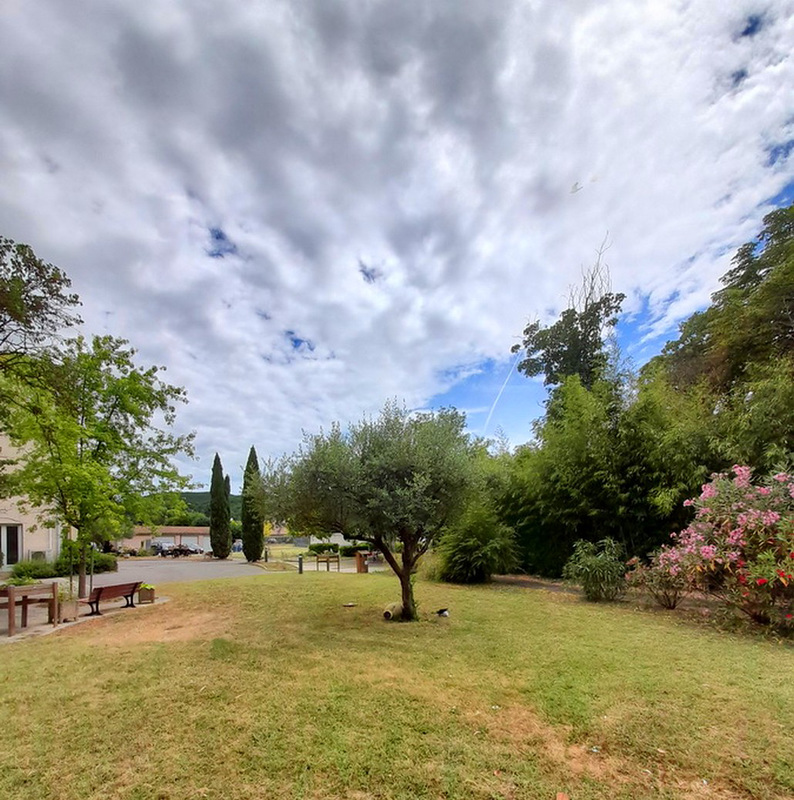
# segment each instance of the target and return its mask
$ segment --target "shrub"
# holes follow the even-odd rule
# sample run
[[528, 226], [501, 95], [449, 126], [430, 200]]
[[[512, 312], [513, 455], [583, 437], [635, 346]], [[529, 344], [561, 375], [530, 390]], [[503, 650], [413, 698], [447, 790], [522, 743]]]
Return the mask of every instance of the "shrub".
[[33, 584], [36, 582], [34, 578], [27, 576], [12, 576], [5, 581], [2, 585], [5, 586], [23, 586]]
[[613, 539], [607, 538], [595, 543], [583, 540], [579, 540], [574, 543], [573, 554], [566, 563], [563, 569], [563, 578], [581, 586], [586, 599], [594, 602], [616, 600], [624, 594], [626, 588], [625, 565], [622, 556], [621, 546]]
[[675, 609], [679, 602], [686, 593], [689, 583], [685, 575], [679, 570], [671, 571], [670, 565], [660, 560], [661, 551], [657, 550], [651, 557], [650, 565], [643, 565], [637, 557], [631, 559], [627, 565], [632, 568], [626, 576], [628, 584], [650, 595], [657, 604], [666, 609]]
[[441, 539], [438, 549], [440, 560], [440, 576], [442, 580], [460, 583], [480, 583], [488, 581], [494, 573], [505, 572], [515, 569], [517, 558], [513, 533], [510, 528], [499, 522], [493, 510], [486, 505], [476, 505], [466, 511], [461, 521]]
[[430, 550], [421, 558], [416, 569], [417, 576], [425, 580], [437, 582], [442, 580], [441, 569], [442, 571], [442, 560], [438, 550]]
[[794, 477], [781, 471], [759, 485], [752, 485], [750, 467], [734, 465], [733, 475], [713, 474], [709, 483], [703, 485], [701, 495], [684, 503], [695, 508], [696, 519], [679, 534], [672, 534], [675, 545], [661, 549], [658, 560], [673, 574], [683, 574], [693, 586], [714, 596], [726, 606], [741, 612], [760, 624], [774, 623], [783, 628], [789, 627], [794, 616]]
[[13, 565], [12, 570], [12, 576], [16, 579], [27, 578], [37, 580], [52, 578], [56, 577], [57, 573], [54, 565], [45, 561], [23, 560]]
[[309, 545], [308, 550], [310, 554], [319, 555], [327, 553], [337, 553], [339, 549], [339, 545], [335, 543], [323, 542]]
[[344, 545], [339, 548], [339, 554], [344, 557], [354, 557], [357, 552], [369, 552], [371, 545], [363, 543], [361, 544]]
[[[58, 558], [54, 564], [55, 574], [59, 576], [67, 576], [71, 574], [77, 574], [79, 567], [79, 557], [76, 544], [72, 542], [65, 543]], [[93, 557], [93, 570], [94, 574], [118, 571], [117, 558], [114, 554], [94, 552]], [[86, 563], [86, 570], [91, 571], [91, 556], [89, 552]]]

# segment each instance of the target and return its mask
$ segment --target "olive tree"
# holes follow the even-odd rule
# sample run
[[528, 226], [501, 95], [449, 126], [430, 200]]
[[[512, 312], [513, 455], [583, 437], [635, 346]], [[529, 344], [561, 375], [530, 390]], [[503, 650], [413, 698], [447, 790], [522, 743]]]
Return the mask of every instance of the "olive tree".
[[338, 531], [350, 540], [367, 542], [380, 551], [400, 581], [403, 620], [417, 619], [412, 578], [420, 558], [437, 541], [463, 510], [472, 475], [471, 446], [464, 431], [465, 417], [455, 410], [443, 410], [433, 413], [412, 413], [395, 403], [388, 403], [376, 419], [364, 419], [343, 431], [339, 425], [317, 435], [307, 435], [300, 449], [276, 469], [266, 469], [263, 474], [264, 496], [271, 506], [265, 516], [282, 519], [300, 533], [325, 536]]

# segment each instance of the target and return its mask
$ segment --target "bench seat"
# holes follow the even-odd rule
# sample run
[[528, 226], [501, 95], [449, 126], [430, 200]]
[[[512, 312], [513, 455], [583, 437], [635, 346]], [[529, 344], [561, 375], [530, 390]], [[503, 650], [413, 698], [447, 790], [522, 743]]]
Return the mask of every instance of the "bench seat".
[[100, 615], [99, 607], [99, 601], [122, 597], [126, 600], [124, 607], [135, 607], [133, 600], [135, 592], [140, 588], [142, 581], [128, 583], [97, 587], [92, 590], [88, 598], [82, 602], [88, 603], [91, 608], [91, 613], [87, 616]]

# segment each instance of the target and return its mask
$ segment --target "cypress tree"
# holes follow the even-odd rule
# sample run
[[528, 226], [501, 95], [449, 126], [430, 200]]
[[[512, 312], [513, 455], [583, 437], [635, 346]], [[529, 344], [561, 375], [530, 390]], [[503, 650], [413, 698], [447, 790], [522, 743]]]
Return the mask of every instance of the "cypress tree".
[[262, 555], [264, 544], [264, 520], [253, 493], [260, 481], [260, 473], [257, 455], [253, 445], [250, 450], [244, 474], [241, 516], [243, 551], [247, 560], [251, 562], [258, 561]]
[[218, 454], [216, 452], [213, 464], [210, 491], [210, 539], [213, 556], [222, 559], [228, 558], [232, 546], [230, 522], [230, 515], [228, 485], [228, 477], [224, 480], [222, 465]]

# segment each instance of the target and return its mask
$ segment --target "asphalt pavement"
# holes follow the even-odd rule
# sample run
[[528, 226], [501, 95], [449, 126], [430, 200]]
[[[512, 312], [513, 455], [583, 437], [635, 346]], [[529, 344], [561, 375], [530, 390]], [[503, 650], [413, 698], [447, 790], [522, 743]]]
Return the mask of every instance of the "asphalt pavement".
[[160, 557], [148, 559], [119, 559], [117, 572], [104, 573], [94, 576], [93, 585], [98, 586], [109, 585], [131, 581], [139, 581], [156, 585], [173, 582], [185, 582], [259, 575], [265, 574], [260, 567], [241, 560], [212, 560], [194, 556], [177, 558], [167, 557]]

